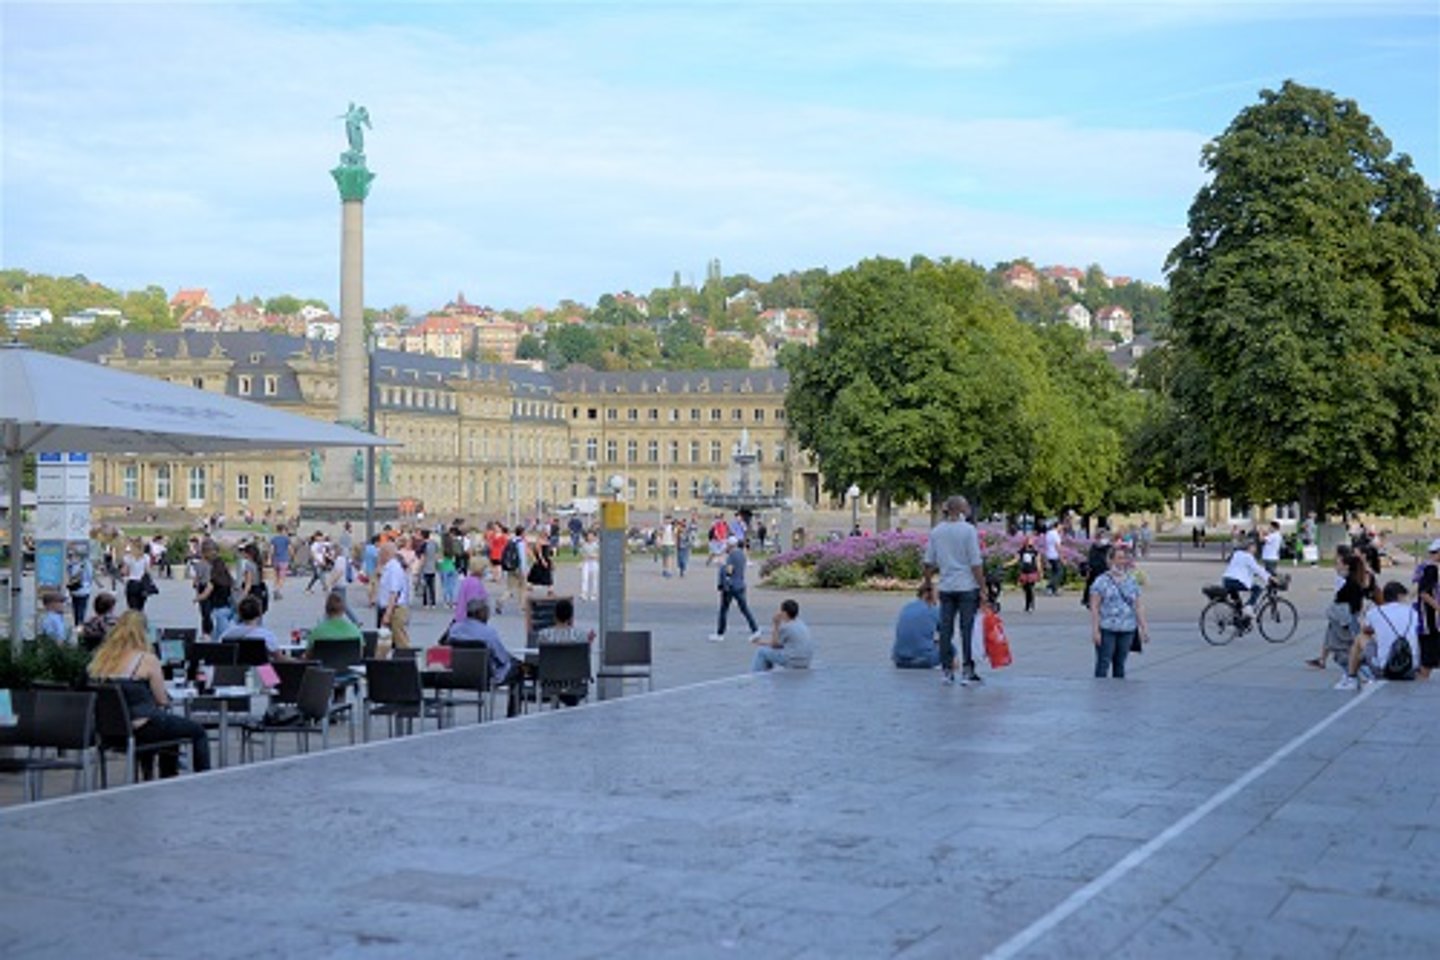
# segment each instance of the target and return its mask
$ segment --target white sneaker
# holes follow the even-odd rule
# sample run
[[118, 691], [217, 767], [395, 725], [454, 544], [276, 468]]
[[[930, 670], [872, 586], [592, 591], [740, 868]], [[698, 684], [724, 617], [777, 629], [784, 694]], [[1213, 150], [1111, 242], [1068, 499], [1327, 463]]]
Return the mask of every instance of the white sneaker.
[[1354, 690], [1359, 688], [1359, 683], [1356, 677], [1346, 674], [1335, 684], [1333, 689], [1338, 690]]
[[750, 638], [751, 642], [755, 642], [763, 639], [763, 635], [761, 631], [757, 630], [753, 632]]
[[713, 633], [706, 638], [711, 642], [719, 643], [724, 641], [724, 634]]

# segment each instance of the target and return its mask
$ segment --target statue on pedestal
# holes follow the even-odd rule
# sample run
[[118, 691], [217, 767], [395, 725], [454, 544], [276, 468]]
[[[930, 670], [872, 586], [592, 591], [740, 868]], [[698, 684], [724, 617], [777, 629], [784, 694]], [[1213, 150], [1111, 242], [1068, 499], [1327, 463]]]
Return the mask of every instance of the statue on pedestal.
[[364, 454], [357, 449], [352, 459], [352, 478], [355, 483], [360, 483], [365, 481], [365, 465]]
[[380, 459], [379, 471], [381, 484], [387, 487], [391, 485], [392, 480], [391, 476], [392, 466], [391, 454], [387, 450], [382, 452]]
[[319, 484], [322, 479], [322, 463], [320, 455], [317, 451], [312, 449], [309, 454], [308, 464], [309, 470], [309, 476], [311, 484]]

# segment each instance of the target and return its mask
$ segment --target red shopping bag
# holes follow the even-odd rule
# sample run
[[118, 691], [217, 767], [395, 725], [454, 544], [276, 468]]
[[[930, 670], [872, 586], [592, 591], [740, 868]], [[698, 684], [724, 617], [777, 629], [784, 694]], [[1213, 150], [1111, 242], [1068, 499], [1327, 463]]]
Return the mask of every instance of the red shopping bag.
[[1009, 665], [1013, 662], [1002, 619], [999, 614], [992, 610], [986, 610], [983, 615], [982, 627], [985, 652], [992, 669], [998, 669]]

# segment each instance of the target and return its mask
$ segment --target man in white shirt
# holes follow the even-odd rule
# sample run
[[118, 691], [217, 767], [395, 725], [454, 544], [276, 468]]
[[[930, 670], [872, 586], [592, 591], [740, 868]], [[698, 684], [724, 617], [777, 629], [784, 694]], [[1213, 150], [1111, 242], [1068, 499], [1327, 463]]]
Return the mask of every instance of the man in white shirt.
[[925, 582], [930, 582], [938, 572], [940, 607], [938, 631], [941, 665], [944, 672], [944, 683], [950, 685], [956, 682], [956, 651], [952, 641], [957, 615], [961, 639], [962, 685], [982, 685], [984, 681], [976, 674], [972, 646], [973, 630], [976, 612], [986, 606], [980, 588], [984, 580], [983, 561], [976, 529], [968, 520], [969, 504], [965, 497], [951, 496], [944, 504], [945, 520], [931, 530], [924, 557]]
[[1248, 544], [1235, 549], [1222, 577], [1222, 585], [1232, 594], [1238, 594], [1244, 591], [1249, 593], [1248, 605], [1253, 608], [1259, 600], [1263, 585], [1268, 584], [1271, 575], [1255, 560], [1253, 544]]
[[1062, 539], [1060, 525], [1058, 521], [1045, 531], [1043, 549], [1048, 575], [1047, 594], [1053, 596], [1058, 594], [1063, 579], [1064, 573], [1060, 558], [1060, 550]]
[[1405, 676], [1392, 676], [1387, 679], [1412, 679], [1420, 662], [1420, 650], [1418, 638], [1418, 619], [1414, 607], [1406, 602], [1408, 590], [1401, 582], [1391, 581], [1383, 589], [1381, 605], [1373, 608], [1366, 614], [1363, 629], [1351, 648], [1347, 673], [1336, 685], [1335, 689], [1356, 689], [1360, 684], [1359, 674], [1363, 664], [1373, 676], [1384, 676], [1393, 645], [1404, 642], [1410, 649], [1410, 666]]
[[385, 542], [380, 547], [379, 560], [381, 568], [379, 586], [377, 592], [377, 627], [390, 629], [392, 647], [396, 649], [407, 649], [411, 646], [408, 630], [410, 595], [410, 579], [398, 557], [396, 548], [392, 542]]
[[1280, 561], [1283, 539], [1278, 521], [1271, 521], [1269, 533], [1264, 537], [1261, 556], [1261, 562], [1268, 573], [1274, 574]]

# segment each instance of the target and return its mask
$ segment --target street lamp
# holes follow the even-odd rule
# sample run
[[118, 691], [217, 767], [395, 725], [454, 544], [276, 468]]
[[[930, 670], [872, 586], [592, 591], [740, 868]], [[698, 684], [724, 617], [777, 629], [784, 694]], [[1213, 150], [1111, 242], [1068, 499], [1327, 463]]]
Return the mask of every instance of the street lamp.
[[852, 533], [858, 529], [858, 499], [861, 493], [860, 489], [857, 484], [853, 484], [845, 491], [851, 501], [852, 515]]

